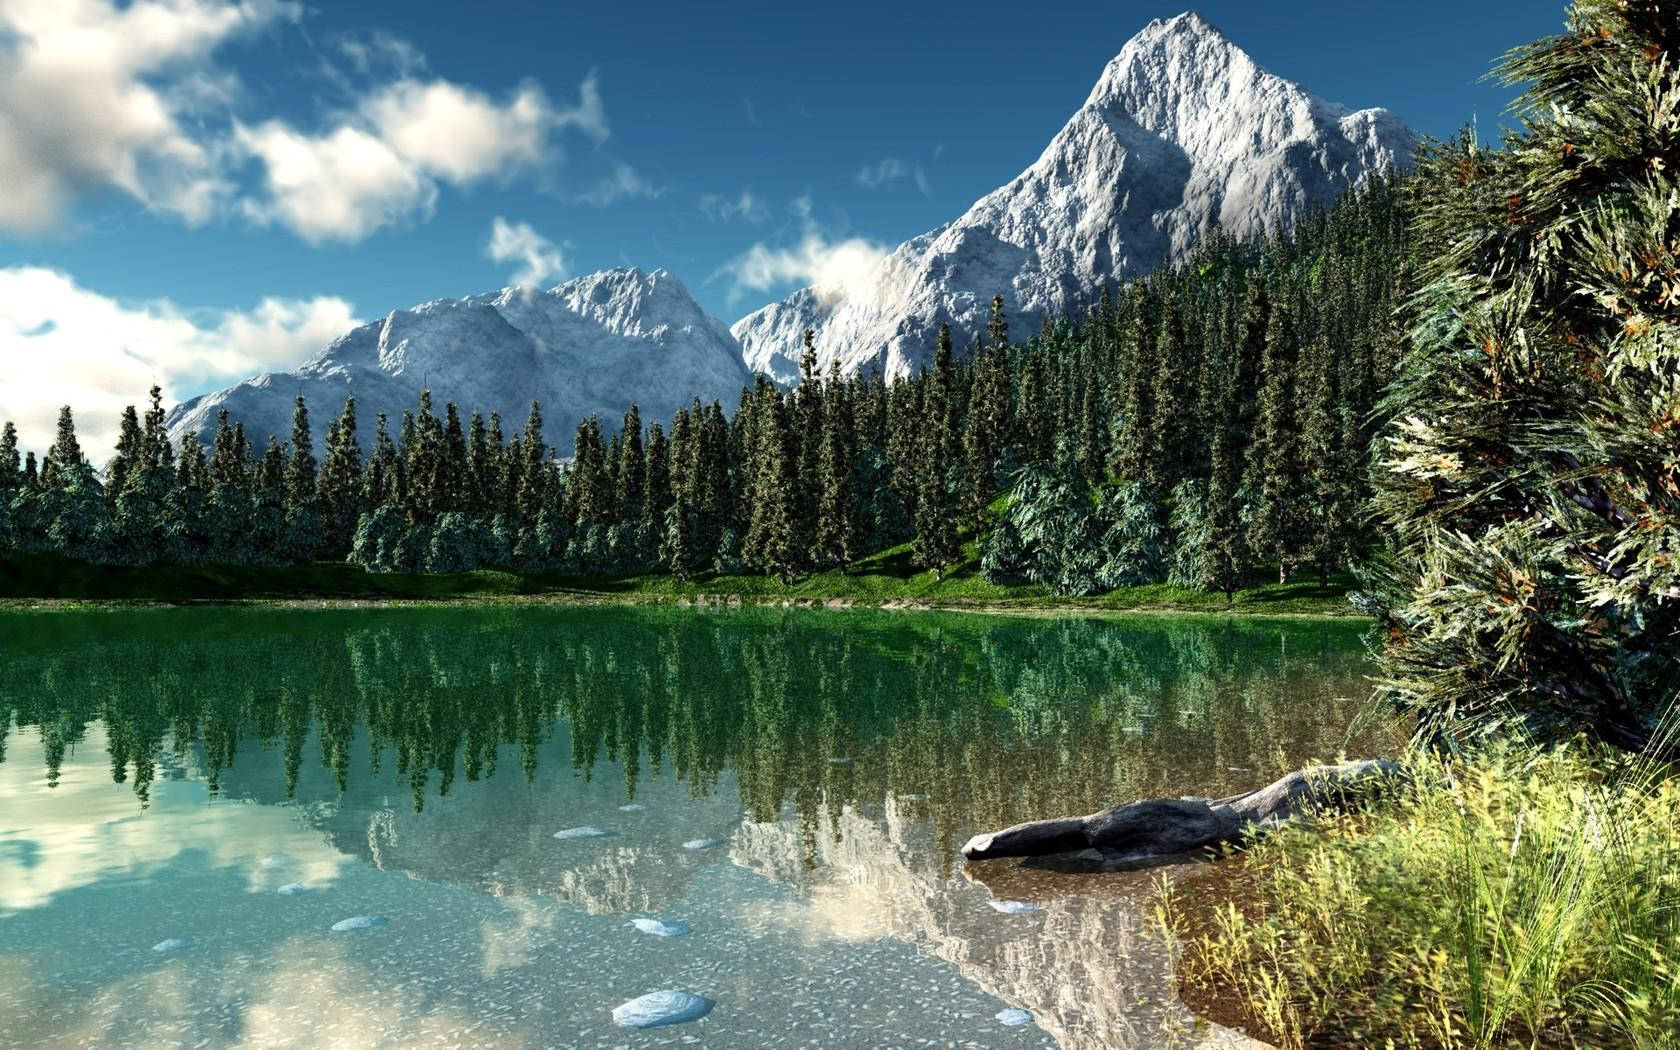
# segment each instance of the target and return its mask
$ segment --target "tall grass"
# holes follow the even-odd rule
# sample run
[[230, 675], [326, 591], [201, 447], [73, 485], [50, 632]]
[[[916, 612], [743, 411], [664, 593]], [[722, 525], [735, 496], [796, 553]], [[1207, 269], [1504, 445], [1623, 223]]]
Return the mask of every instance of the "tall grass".
[[1187, 999], [1235, 997], [1249, 1019], [1281, 1046], [1343, 1045], [1437, 1048], [1580, 1047], [1680, 1048], [1680, 785], [1670, 769], [1581, 747], [1541, 753], [1514, 747], [1468, 760], [1415, 756], [1416, 789], [1402, 800], [1316, 825], [1289, 828], [1261, 842], [1245, 861], [1258, 889], [1253, 900], [1223, 905], [1209, 918], [1191, 922], [1181, 902], [1163, 899], [1163, 914], [1187, 936], [1181, 978]]

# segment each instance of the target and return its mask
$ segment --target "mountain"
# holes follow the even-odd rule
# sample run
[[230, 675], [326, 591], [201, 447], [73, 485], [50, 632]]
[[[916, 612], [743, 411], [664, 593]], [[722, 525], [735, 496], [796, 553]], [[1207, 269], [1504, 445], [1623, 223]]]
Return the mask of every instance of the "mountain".
[[1408, 165], [1416, 137], [1395, 115], [1380, 109], [1349, 111], [1263, 69], [1201, 16], [1189, 13], [1150, 23], [1109, 63], [1087, 100], [1028, 170], [975, 203], [960, 219], [899, 245], [856, 286], [844, 292], [807, 287], [738, 321], [733, 327], [749, 367], [788, 382], [796, 376], [803, 329], [814, 328], [822, 370], [836, 359], [848, 373], [879, 367], [887, 376], [903, 375], [931, 359], [939, 323], [948, 322], [960, 349], [985, 327], [993, 295], [1002, 293], [1013, 332], [1036, 332], [1042, 317], [1077, 307], [1105, 281], [1145, 272], [1164, 260], [1179, 260], [1215, 225], [1242, 238], [1262, 234], [1316, 203], [1328, 204], [1371, 172]]
[[706, 314], [677, 279], [662, 269], [621, 268], [581, 277], [545, 291], [515, 287], [464, 299], [442, 299], [392, 313], [342, 336], [293, 373], [262, 375], [179, 404], [169, 415], [171, 437], [196, 430], [208, 444], [221, 408], [242, 423], [259, 451], [271, 433], [283, 440], [290, 434], [295, 396], [307, 398], [315, 443], [319, 452], [328, 425], [351, 393], [357, 398], [359, 439], [369, 450], [377, 412], [387, 413], [394, 438], [403, 412], [414, 408], [422, 388], [432, 389], [439, 414], [453, 400], [463, 413], [500, 411], [509, 438], [524, 424], [532, 399], [541, 401], [547, 440], [568, 454], [577, 422], [594, 413], [611, 429], [634, 400], [647, 420], [667, 420], [694, 397], [733, 404], [749, 378], [738, 345], [722, 323]]

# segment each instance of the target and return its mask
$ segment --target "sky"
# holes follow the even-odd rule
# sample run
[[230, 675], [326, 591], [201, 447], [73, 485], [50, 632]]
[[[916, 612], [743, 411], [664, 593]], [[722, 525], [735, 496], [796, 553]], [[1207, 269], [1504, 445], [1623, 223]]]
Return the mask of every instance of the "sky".
[[[1087, 95], [1107, 62], [1148, 21], [1186, 9], [1161, 0], [1025, 3], [859, 0], [843, 5], [763, 3], [338, 0], [322, 5], [266, 0], [0, 0], [0, 419], [16, 419], [26, 446], [45, 447], [60, 404], [74, 405], [90, 445], [107, 440], [121, 408], [158, 382], [170, 402], [267, 370], [289, 370], [353, 325], [428, 299], [469, 295], [515, 283], [541, 285], [623, 264], [671, 270], [709, 312], [729, 322], [816, 279], [840, 280], [905, 239], [947, 221], [1028, 166]], [[1421, 133], [1444, 137], [1474, 118], [1484, 139], [1495, 134], [1514, 91], [1483, 79], [1499, 53], [1562, 28], [1562, 4], [1501, 0], [1346, 3], [1203, 0], [1195, 8], [1265, 67], [1349, 107], [1386, 106]]]

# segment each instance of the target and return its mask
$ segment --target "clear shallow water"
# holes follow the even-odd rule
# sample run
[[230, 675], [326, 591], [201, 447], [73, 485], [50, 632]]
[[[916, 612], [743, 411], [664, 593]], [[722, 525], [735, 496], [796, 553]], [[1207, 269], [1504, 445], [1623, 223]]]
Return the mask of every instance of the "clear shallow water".
[[[1067, 875], [1004, 861], [964, 867], [955, 851], [970, 833], [1032, 817], [1080, 812], [1143, 795], [1240, 791], [1306, 760], [1392, 748], [1386, 726], [1355, 731], [1366, 672], [1357, 625], [1310, 621], [1062, 620], [830, 611], [461, 608], [340, 610], [196, 609], [2, 614], [0, 627], [0, 1041], [17, 1046], [845, 1046], [1152, 1047], [1201, 1038], [1170, 994], [1168, 952], [1148, 934], [1142, 905], [1155, 875]], [[716, 1004], [702, 1020], [639, 1032], [613, 1025], [613, 1006], [658, 989], [685, 989]], [[640, 932], [634, 917], [686, 923], [680, 937]], [[333, 924], [362, 915], [388, 918], [386, 926], [334, 933]], [[1031, 1011], [1034, 1023], [1010, 1027], [995, 1016], [1009, 1007]], [[1024, 900], [1039, 908], [1010, 915], [989, 905]], [[609, 835], [554, 838], [581, 826]]]

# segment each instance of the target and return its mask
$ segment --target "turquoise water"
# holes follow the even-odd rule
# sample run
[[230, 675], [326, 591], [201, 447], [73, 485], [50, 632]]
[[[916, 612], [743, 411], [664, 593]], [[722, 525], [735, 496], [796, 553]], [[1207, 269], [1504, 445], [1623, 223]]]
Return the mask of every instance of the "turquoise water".
[[[490, 607], [435, 609], [178, 609], [0, 614], [0, 1043], [22, 1046], [916, 1046], [1158, 1046], [1201, 1038], [1170, 992], [1168, 954], [1142, 919], [1152, 874], [1079, 876], [1003, 862], [964, 867], [956, 849], [974, 831], [1147, 795], [1235, 792], [1306, 760], [1392, 748], [1392, 729], [1360, 721], [1367, 669], [1357, 625], [1320, 621], [1066, 620], [840, 611]], [[615, 1025], [614, 1006], [667, 988], [705, 997], [712, 1009], [696, 1021], [643, 1031]], [[636, 918], [686, 924], [681, 937], [642, 933]], [[333, 925], [360, 916], [388, 922], [338, 933]], [[1006, 1026], [997, 1013], [1029, 1010], [1031, 1023]], [[1036, 909], [1006, 914], [991, 903], [1024, 900]], [[555, 838], [580, 827], [607, 834]]]

